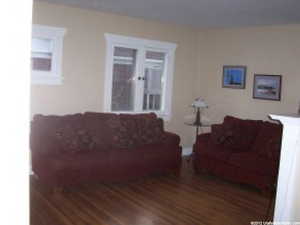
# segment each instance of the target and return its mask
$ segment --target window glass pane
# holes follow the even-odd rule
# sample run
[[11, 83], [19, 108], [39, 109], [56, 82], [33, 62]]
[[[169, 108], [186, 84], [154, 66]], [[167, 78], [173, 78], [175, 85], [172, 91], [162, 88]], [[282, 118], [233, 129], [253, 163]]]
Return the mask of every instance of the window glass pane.
[[121, 47], [117, 47], [114, 49], [113, 70], [113, 74], [112, 97], [112, 103], [111, 107], [112, 111], [134, 111], [134, 94], [135, 88], [134, 84], [133, 79], [135, 73], [136, 65], [136, 58], [137, 50], [128, 48]]
[[51, 71], [52, 61], [53, 41], [49, 39], [33, 38], [32, 39], [31, 61], [31, 64], [32, 70], [39, 71]]
[[50, 39], [36, 38], [32, 38], [32, 50], [33, 52], [46, 53], [51, 53], [53, 50], [53, 41]]
[[39, 71], [51, 71], [51, 58], [37, 57], [33, 57], [32, 56], [31, 61], [32, 70]]
[[146, 51], [145, 75], [144, 89], [143, 106], [143, 110], [161, 110], [161, 103], [163, 91], [163, 79], [165, 63], [165, 53], [159, 52], [150, 51]]

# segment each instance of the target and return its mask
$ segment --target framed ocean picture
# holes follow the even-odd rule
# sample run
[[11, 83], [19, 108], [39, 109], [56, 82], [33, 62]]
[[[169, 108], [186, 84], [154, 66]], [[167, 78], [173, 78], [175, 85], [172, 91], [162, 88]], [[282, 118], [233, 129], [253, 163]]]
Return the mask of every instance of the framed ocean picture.
[[236, 66], [224, 65], [223, 68], [223, 74], [222, 87], [225, 88], [226, 88], [245, 89], [246, 81], [246, 73], [247, 67], [245, 66]]
[[260, 74], [256, 74], [254, 75], [253, 94], [253, 98], [258, 99], [280, 101], [281, 97], [281, 75], [268, 75]]

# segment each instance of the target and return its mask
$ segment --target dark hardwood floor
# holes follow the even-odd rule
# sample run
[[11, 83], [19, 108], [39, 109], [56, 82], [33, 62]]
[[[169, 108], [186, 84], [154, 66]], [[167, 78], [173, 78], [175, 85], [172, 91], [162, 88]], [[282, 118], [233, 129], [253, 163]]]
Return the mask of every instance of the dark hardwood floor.
[[41, 186], [36, 179], [31, 178], [31, 200], [30, 213], [31, 225], [127, 225], [243, 225], [250, 224], [250, 221], [259, 221], [264, 220], [269, 202], [269, 198], [260, 194], [259, 192], [246, 186], [237, 185], [217, 178], [205, 175], [195, 175], [189, 163], [184, 160], [183, 167], [180, 177], [176, 177], [172, 175], [162, 176], [154, 176], [141, 179], [120, 184], [102, 184], [84, 185], [70, 189], [63, 193], [54, 195], [50, 193]]

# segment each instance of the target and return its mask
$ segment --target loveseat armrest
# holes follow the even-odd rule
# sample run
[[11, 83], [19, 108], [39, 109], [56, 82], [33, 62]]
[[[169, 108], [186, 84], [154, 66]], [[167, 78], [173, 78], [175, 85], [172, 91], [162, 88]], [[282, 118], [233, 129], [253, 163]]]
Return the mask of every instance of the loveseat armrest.
[[179, 146], [180, 142], [180, 138], [179, 135], [178, 135], [174, 133], [168, 132], [164, 132], [165, 136], [164, 144], [167, 145]]
[[209, 141], [211, 137], [211, 133], [205, 133], [203, 134], [199, 134], [197, 137], [197, 139], [195, 143], [197, 145], [200, 143], [207, 142]]
[[193, 146], [193, 153], [196, 153], [200, 151], [204, 148], [205, 149], [207, 145], [210, 140], [211, 136], [211, 133], [206, 133], [198, 135], [195, 143]]

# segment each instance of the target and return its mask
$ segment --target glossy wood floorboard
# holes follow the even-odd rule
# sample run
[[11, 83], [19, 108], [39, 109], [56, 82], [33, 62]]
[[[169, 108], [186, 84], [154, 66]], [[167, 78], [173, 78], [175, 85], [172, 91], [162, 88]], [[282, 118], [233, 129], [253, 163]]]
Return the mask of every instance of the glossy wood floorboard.
[[83, 185], [79, 187], [69, 189], [65, 192], [57, 195], [53, 195], [48, 191], [35, 179], [31, 177], [31, 200], [30, 213], [31, 225], [243, 225], [250, 224], [251, 221], [259, 221], [264, 220], [269, 202], [269, 198], [260, 194], [257, 190], [248, 187], [235, 184], [213, 177], [205, 175], [195, 175], [190, 164], [184, 161], [182, 171], [180, 176], [176, 177], [172, 175], [160, 176], [153, 176], [123, 183]]

